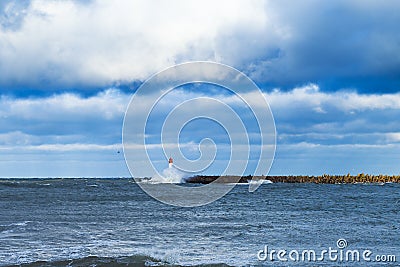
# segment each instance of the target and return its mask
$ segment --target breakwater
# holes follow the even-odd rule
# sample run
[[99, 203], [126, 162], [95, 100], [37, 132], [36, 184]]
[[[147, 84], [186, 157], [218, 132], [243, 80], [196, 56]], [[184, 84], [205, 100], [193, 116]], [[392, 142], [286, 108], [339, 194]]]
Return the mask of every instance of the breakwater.
[[330, 175], [326, 174], [319, 176], [298, 176], [294, 175], [286, 176], [254, 176], [250, 175], [246, 176], [233, 176], [229, 175], [225, 176], [217, 176], [199, 175], [187, 178], [185, 182], [192, 183], [198, 183], [207, 184], [215, 181], [221, 183], [231, 183], [233, 182], [246, 183], [250, 180], [256, 181], [257, 180], [269, 180], [275, 183], [309, 183], [332, 184], [337, 184], [344, 183], [348, 184], [355, 183], [400, 183], [400, 175], [371, 175], [362, 173], [357, 175]]

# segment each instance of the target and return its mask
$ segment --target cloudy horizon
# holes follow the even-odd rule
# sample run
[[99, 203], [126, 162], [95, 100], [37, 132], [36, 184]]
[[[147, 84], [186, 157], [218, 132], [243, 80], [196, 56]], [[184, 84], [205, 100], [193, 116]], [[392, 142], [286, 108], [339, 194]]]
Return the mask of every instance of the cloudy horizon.
[[[0, 177], [126, 177], [130, 175], [124, 161], [121, 141], [122, 123], [127, 106], [133, 93], [148, 77], [172, 65], [192, 61], [214, 61], [230, 65], [252, 78], [262, 91], [270, 106], [275, 119], [277, 134], [277, 149], [270, 175], [306, 175], [359, 173], [384, 174], [400, 174], [400, 142], [400, 66], [399, 3], [395, 1], [337, 1], [333, 2], [311, 1], [292, 2], [282, 1], [196, 1], [192, 2], [100, 1], [34, 1], [3, 1], [0, 5]], [[171, 96], [170, 107], [189, 97], [214, 96], [229, 98], [210, 88], [203, 87], [200, 91], [176, 90]], [[199, 140], [186, 138], [181, 145], [190, 148]], [[218, 174], [218, 163], [216, 168], [208, 170], [207, 174]], [[161, 164], [164, 159], [160, 157], [155, 160]]]

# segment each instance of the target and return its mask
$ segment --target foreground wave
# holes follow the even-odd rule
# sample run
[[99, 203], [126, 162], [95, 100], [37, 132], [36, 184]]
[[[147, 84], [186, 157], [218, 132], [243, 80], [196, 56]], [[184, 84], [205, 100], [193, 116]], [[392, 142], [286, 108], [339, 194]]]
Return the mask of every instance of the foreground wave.
[[[63, 260], [53, 261], [38, 261], [30, 263], [21, 264], [15, 265], [9, 265], [9, 267], [19, 266], [30, 267], [39, 267], [37, 266], [50, 267], [75, 267], [92, 266], [90, 267], [103, 266], [115, 267], [130, 266], [134, 267], [141, 266], [183, 266], [179, 265], [172, 264], [168, 262], [164, 262], [146, 255], [132, 255], [134, 256], [114, 257], [106, 257], [90, 256], [82, 258], [74, 259]], [[211, 267], [230, 266], [222, 263], [220, 264], [212, 264], [192, 265], [195, 266], [207, 266]]]

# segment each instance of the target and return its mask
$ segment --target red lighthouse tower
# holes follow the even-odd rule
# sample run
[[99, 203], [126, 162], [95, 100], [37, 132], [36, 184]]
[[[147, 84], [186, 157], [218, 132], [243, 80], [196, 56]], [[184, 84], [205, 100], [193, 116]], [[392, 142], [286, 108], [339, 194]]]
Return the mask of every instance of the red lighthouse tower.
[[169, 165], [169, 168], [172, 168], [173, 162], [173, 160], [171, 156], [168, 161]]

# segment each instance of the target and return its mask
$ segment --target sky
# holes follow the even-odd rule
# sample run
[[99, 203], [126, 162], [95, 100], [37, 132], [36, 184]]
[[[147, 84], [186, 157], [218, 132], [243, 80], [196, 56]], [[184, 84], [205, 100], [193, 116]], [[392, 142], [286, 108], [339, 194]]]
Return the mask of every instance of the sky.
[[[5, 0], [0, 2], [0, 177], [130, 177], [122, 151], [122, 124], [129, 101], [140, 85], [152, 75], [170, 66], [191, 61], [212, 61], [229, 65], [243, 72], [256, 83], [269, 103], [276, 125], [276, 153], [270, 175], [307, 175], [360, 173], [383, 174], [400, 174], [400, 31], [400, 1], [310, 1], [133, 1], [123, 0], [107, 1]], [[188, 158], [192, 160], [199, 156], [198, 144], [203, 137], [211, 136], [217, 148], [221, 146], [214, 168], [205, 169], [204, 174], [217, 174], [229, 154], [224, 145], [228, 142], [224, 129], [199, 119], [196, 125], [187, 125], [182, 133], [181, 145]], [[198, 88], [177, 88], [153, 115], [153, 125], [161, 125], [166, 111], [190, 97], [212, 97], [228, 101], [234, 109], [240, 110], [239, 104], [225, 91], [211, 86], [203, 85]], [[162, 155], [154, 155], [153, 160], [161, 166], [165, 160]], [[250, 122], [249, 133], [257, 135]], [[143, 102], [152, 101], [144, 95]], [[142, 110], [137, 106], [137, 112], [140, 117]], [[158, 131], [156, 126], [148, 131]], [[156, 139], [150, 141], [157, 147]]]

